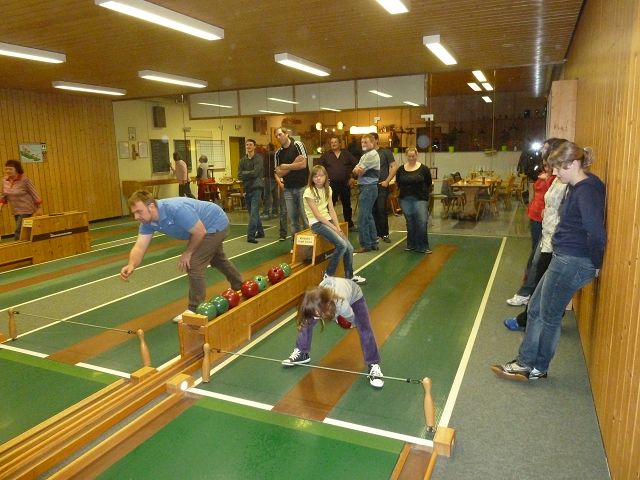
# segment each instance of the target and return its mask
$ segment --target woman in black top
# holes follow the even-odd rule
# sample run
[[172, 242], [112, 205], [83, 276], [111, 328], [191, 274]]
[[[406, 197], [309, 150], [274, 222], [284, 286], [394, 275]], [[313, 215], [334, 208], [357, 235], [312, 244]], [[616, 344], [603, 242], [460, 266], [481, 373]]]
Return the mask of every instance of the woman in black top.
[[400, 206], [405, 217], [407, 229], [407, 246], [404, 250], [430, 254], [432, 253], [429, 247], [427, 228], [428, 218], [428, 207], [429, 195], [432, 184], [432, 179], [429, 168], [417, 161], [418, 155], [417, 148], [410, 147], [406, 149], [407, 161], [396, 171], [396, 182], [399, 189]]

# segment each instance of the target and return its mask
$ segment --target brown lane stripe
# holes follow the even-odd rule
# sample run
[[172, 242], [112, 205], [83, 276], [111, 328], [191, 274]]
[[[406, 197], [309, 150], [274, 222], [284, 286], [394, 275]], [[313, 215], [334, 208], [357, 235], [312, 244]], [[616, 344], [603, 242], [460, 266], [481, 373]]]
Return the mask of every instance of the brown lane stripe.
[[107, 229], [98, 231], [96, 230], [90, 230], [90, 236], [92, 241], [122, 234], [129, 233], [133, 236], [137, 236], [139, 229], [139, 224], [137, 223], [129, 227], [125, 227], [114, 229]]
[[[448, 245], [438, 245], [432, 255], [426, 255], [370, 312], [372, 325], [379, 348], [383, 345], [405, 316], [456, 250], [458, 246]], [[352, 385], [360, 377], [350, 374], [312, 368], [292, 389], [283, 396], [272, 410], [316, 421], [323, 421], [326, 417]], [[332, 368], [356, 371], [363, 371], [364, 367], [358, 334], [355, 329], [347, 333], [321, 361], [319, 365]], [[384, 374], [384, 361], [381, 365]]]
[[[70, 364], [82, 362], [117, 346], [131, 339], [132, 336], [121, 332], [105, 331], [79, 342], [67, 348], [51, 354], [48, 358]], [[114, 327], [125, 330], [134, 330], [141, 329], [146, 332], [160, 325], [169, 321], [176, 315], [184, 310], [188, 299], [184, 298], [162, 306], [146, 314]], [[243, 278], [249, 279], [258, 274], [266, 275], [269, 268], [283, 262], [291, 262], [290, 254], [286, 254], [267, 261], [243, 273]], [[214, 297], [229, 287], [225, 279], [207, 287], [207, 299]], [[152, 364], [156, 364], [153, 358], [153, 345], [149, 343]], [[179, 350], [179, 345], [176, 341], [176, 354]], [[188, 281], [185, 277], [184, 282]]]
[[[5, 284], [0, 287], [0, 292], [6, 291], [10, 291], [27, 287], [75, 273], [83, 271], [118, 261], [124, 261], [128, 259], [129, 252], [115, 255], [107, 256], [97, 260], [78, 265], [76, 265], [50, 272], [45, 273], [21, 280]], [[171, 240], [161, 244], [152, 244], [147, 251], [152, 252], [173, 247], [184, 243], [184, 241], [175, 240]]]

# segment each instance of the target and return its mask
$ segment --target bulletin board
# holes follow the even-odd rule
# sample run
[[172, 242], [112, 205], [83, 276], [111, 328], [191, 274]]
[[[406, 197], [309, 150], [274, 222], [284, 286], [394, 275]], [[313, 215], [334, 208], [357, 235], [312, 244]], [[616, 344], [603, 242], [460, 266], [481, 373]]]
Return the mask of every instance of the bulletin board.
[[226, 169], [225, 142], [222, 140], [196, 140], [196, 155], [198, 159], [202, 155], [206, 155], [208, 159], [208, 166], [214, 170], [218, 171]]
[[152, 173], [170, 173], [169, 148], [168, 142], [160, 139], [150, 139], [151, 151]]

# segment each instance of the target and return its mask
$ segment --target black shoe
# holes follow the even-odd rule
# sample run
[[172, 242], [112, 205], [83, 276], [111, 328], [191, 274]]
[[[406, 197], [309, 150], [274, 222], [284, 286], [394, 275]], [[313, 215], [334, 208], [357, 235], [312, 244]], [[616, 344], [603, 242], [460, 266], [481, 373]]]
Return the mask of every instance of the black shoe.
[[297, 365], [301, 364], [305, 364], [310, 362], [310, 357], [309, 353], [305, 353], [301, 352], [298, 348], [294, 348], [294, 349], [290, 356], [286, 359], [281, 362], [282, 366], [288, 367]]
[[259, 242], [254, 238], [248, 238], [247, 241], [249, 243], [257, 244]]
[[282, 235], [279, 239], [280, 242], [282, 242], [286, 240], [286, 237], [282, 237]]
[[257, 233], [255, 236], [255, 238], [265, 238], [265, 236], [264, 232], [260, 233]]

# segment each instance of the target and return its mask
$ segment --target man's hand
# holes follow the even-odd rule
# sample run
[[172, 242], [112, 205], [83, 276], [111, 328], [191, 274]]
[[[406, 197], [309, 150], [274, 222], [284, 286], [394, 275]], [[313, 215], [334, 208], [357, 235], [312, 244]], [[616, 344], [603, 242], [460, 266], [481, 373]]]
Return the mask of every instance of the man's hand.
[[186, 251], [181, 254], [181, 255], [178, 261], [178, 269], [183, 272], [188, 272], [188, 271], [190, 267], [190, 260], [192, 255], [191, 252]]
[[385, 180], [378, 183], [380, 184], [380, 185], [385, 188], [388, 188], [389, 184], [389, 181]]
[[284, 170], [281, 166], [277, 166], [275, 169], [275, 174], [276, 174], [280, 177], [282, 177], [288, 174], [289, 172], [289, 170]]
[[135, 268], [133, 265], [129, 264], [122, 268], [120, 272], [120, 276], [123, 281], [128, 281]]

